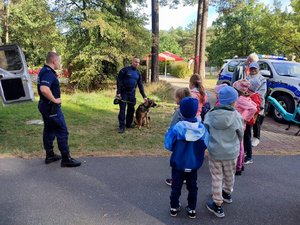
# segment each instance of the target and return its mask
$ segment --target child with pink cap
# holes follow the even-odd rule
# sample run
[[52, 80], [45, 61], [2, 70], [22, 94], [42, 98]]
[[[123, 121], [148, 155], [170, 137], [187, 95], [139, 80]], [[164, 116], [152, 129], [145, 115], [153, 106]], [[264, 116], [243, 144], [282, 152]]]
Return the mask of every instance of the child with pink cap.
[[[236, 102], [235, 106], [236, 110], [240, 113], [244, 121], [244, 131], [246, 127], [246, 123], [250, 121], [254, 116], [256, 112], [257, 107], [256, 103], [252, 101], [249, 92], [249, 88], [251, 85], [251, 83], [245, 79], [243, 79], [237, 81], [233, 83], [233, 87], [238, 91], [239, 96]], [[240, 144], [240, 150], [239, 155], [237, 160], [236, 173], [235, 175], [241, 175], [242, 171], [244, 168], [244, 146], [243, 139]]]

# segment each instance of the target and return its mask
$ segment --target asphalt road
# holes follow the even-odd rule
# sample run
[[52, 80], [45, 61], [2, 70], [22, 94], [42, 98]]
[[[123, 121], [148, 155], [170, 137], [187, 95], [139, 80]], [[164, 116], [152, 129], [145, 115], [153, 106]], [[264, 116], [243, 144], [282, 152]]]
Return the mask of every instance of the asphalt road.
[[[300, 177], [299, 168], [300, 156], [254, 156], [254, 164], [246, 166], [246, 170], [242, 176], [236, 178], [236, 183], [233, 195], [233, 203], [224, 205], [225, 218], [217, 218], [205, 209], [205, 203], [210, 197], [210, 184], [211, 180], [207, 165], [207, 159], [198, 173], [198, 183], [199, 189], [198, 193], [197, 218], [193, 220], [189, 219], [183, 210], [176, 218], [169, 217], [169, 200], [170, 188], [164, 183], [164, 179], [169, 176], [170, 170], [167, 157], [131, 157], [81, 158], [84, 162], [82, 166], [77, 168], [60, 168], [59, 162], [48, 165], [43, 164], [43, 159], [0, 159], [0, 225], [7, 225], [86, 225], [124, 225], [197, 224], [244, 225], [280, 225], [295, 225], [300, 223]], [[184, 188], [181, 200], [182, 206], [186, 205], [186, 191]]]

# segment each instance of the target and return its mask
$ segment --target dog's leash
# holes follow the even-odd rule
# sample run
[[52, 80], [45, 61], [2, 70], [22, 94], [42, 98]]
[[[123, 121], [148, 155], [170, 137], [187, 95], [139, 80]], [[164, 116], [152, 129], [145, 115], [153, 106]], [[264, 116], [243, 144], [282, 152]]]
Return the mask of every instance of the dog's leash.
[[116, 98], [115, 98], [113, 103], [116, 105], [120, 103], [121, 102], [132, 104], [136, 104], [138, 102], [131, 102], [129, 101]]
[[120, 101], [125, 103], [136, 104], [137, 102], [136, 103], [124, 100], [121, 99]]

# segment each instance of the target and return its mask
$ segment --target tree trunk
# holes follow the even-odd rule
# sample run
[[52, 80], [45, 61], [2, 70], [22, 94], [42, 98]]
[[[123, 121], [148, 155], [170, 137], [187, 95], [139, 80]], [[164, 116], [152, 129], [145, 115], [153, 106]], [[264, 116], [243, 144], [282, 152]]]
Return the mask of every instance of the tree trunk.
[[123, 19], [125, 19], [126, 11], [126, 0], [120, 0], [120, 10], [119, 14], [120, 12], [120, 17]]
[[201, 31], [200, 48], [200, 74], [203, 80], [204, 77], [205, 79], [205, 63], [206, 37], [207, 22], [208, 16], [208, 12], [209, 0], [203, 0], [203, 9], [202, 14]]
[[[0, 47], [2, 44], [2, 26], [3, 28], [2, 23], [2, 17], [0, 14]], [[0, 12], [1, 12], [1, 11], [0, 10]]]
[[3, 12], [4, 20], [4, 25], [5, 39], [5, 43], [8, 44], [9, 42], [9, 32], [8, 17], [8, 6], [6, 5], [5, 4], [3, 10], [4, 14]]
[[2, 44], [2, 35], [3, 23], [2, 25], [3, 19], [4, 9], [2, 0], [0, 0], [0, 47]]
[[151, 58], [151, 82], [156, 82], [159, 80], [158, 73], [158, 61], [159, 41], [159, 11], [158, 0], [152, 0], [152, 39]]
[[200, 69], [199, 64], [200, 47], [201, 27], [201, 21], [202, 15], [201, 17], [203, 5], [203, 0], [198, 0], [198, 7], [197, 18], [196, 33], [195, 46], [194, 63], [194, 74], [199, 74]]

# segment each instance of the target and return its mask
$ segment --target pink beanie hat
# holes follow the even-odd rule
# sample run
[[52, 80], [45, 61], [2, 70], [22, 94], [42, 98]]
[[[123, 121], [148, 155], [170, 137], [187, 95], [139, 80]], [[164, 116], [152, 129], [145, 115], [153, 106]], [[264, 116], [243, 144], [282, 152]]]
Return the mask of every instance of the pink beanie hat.
[[214, 89], [215, 93], [219, 94], [218, 93], [220, 92], [221, 88], [226, 87], [224, 86], [228, 86], [226, 83], [222, 83], [224, 84], [216, 85]]
[[249, 88], [251, 84], [248, 80], [244, 79], [240, 80], [238, 80], [233, 83], [233, 87], [237, 90], [243, 93], [247, 93]]

